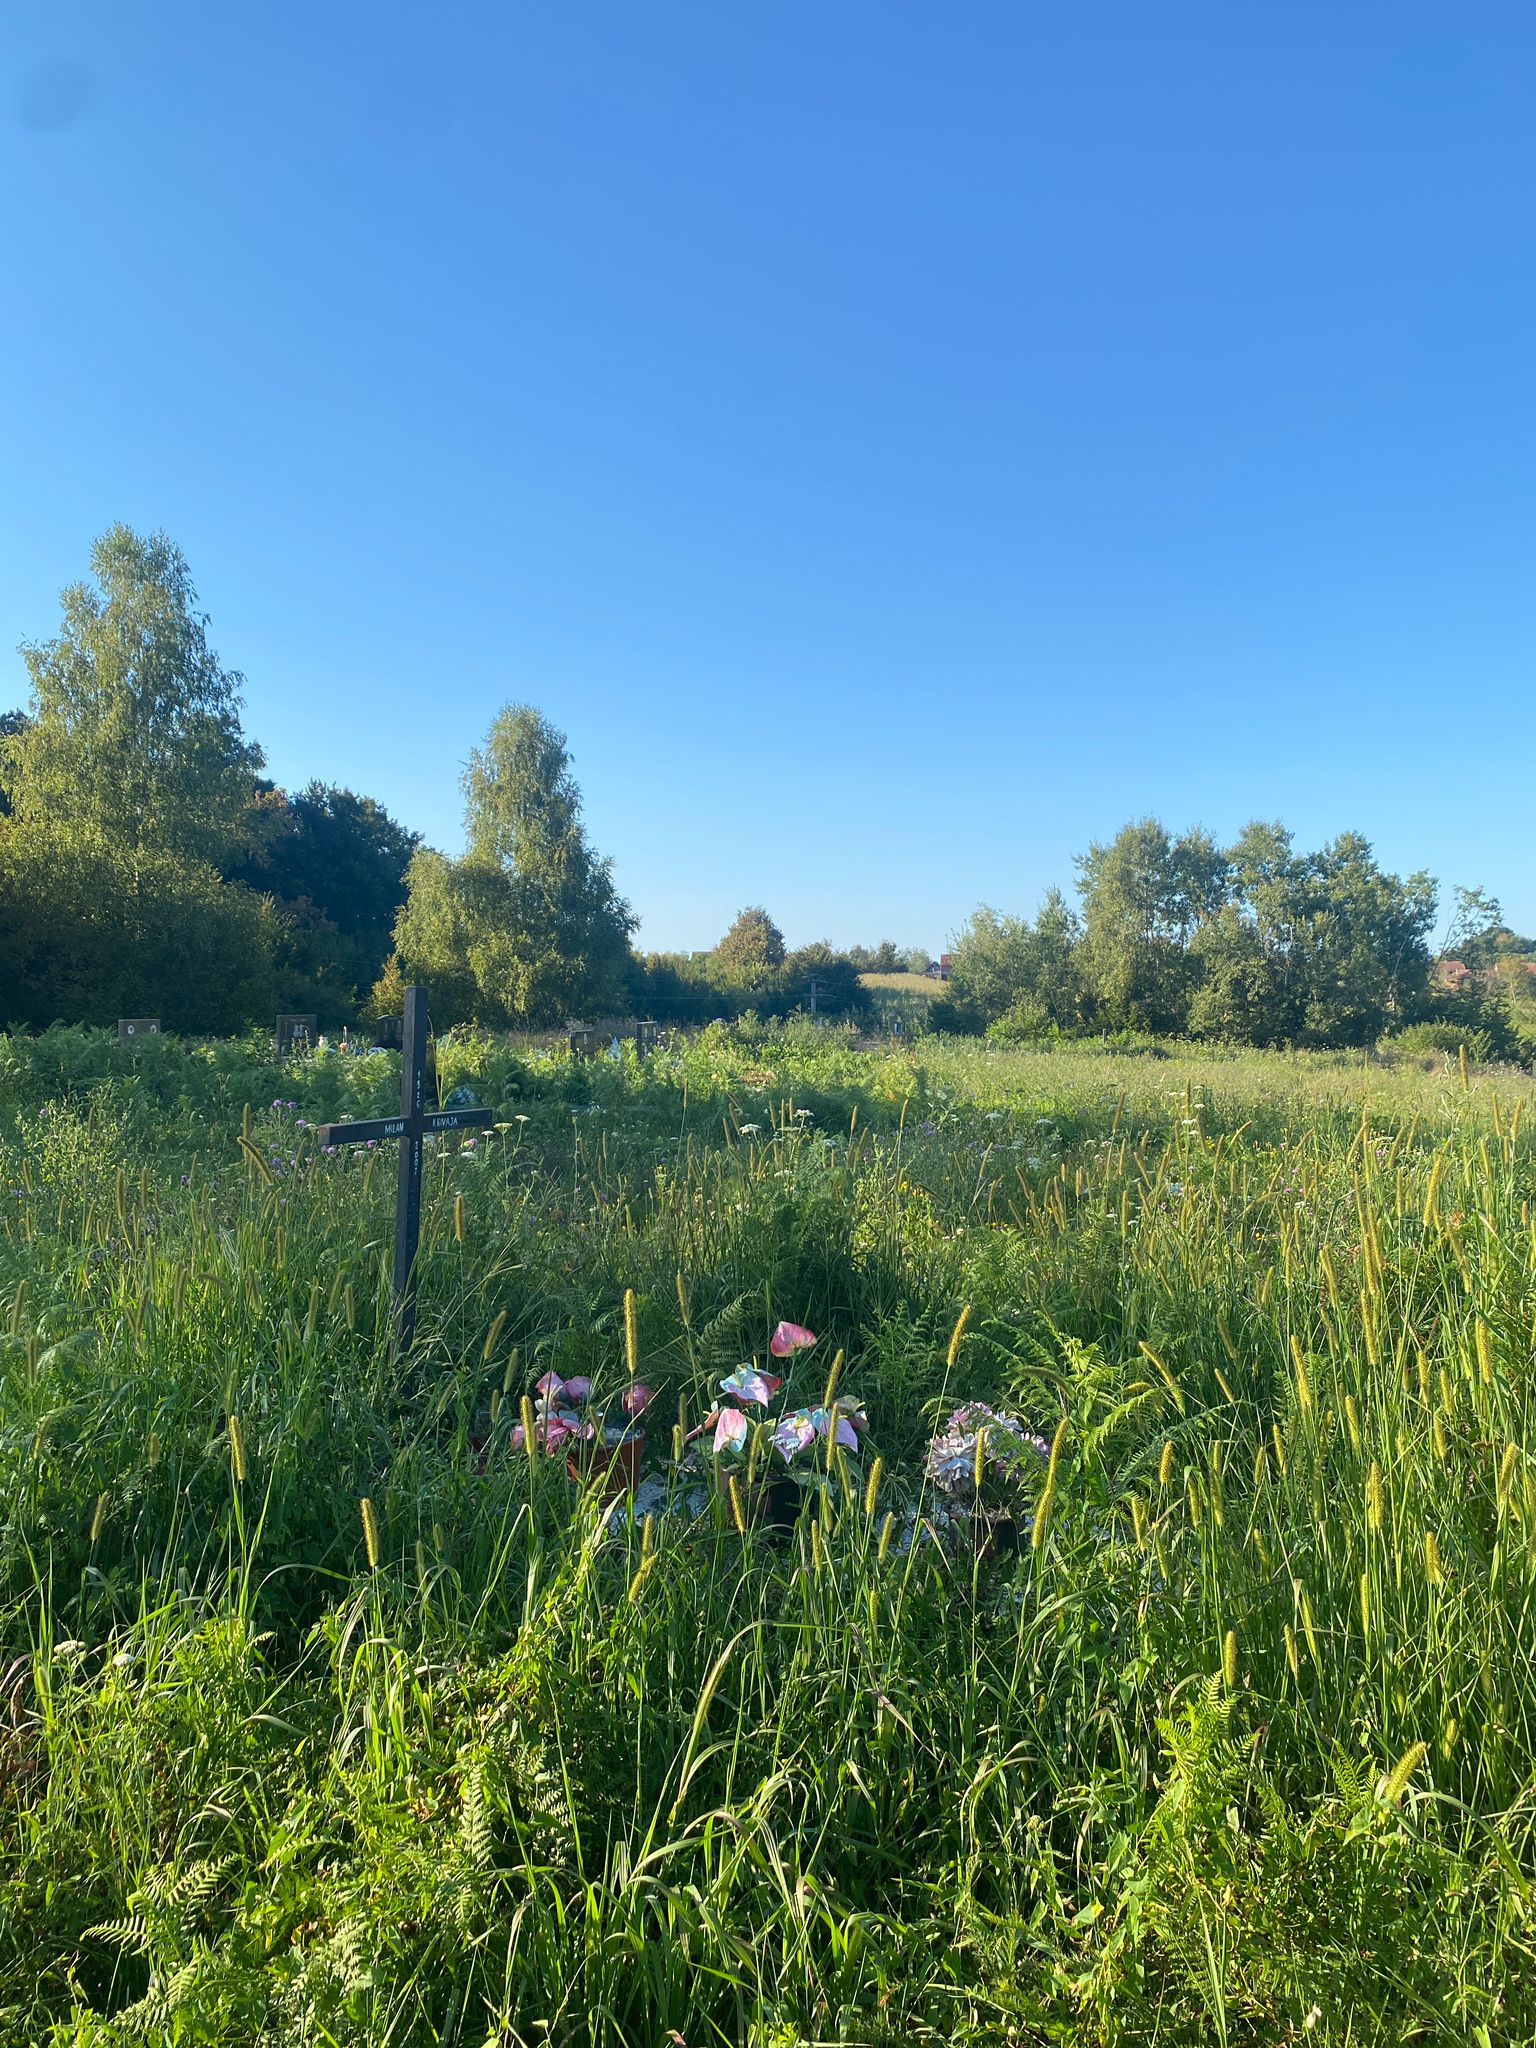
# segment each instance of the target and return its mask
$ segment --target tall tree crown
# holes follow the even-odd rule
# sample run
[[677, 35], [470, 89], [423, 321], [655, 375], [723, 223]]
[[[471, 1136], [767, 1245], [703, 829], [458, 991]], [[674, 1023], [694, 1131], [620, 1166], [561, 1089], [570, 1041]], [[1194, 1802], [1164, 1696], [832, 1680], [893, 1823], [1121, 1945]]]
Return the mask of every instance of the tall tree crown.
[[616, 999], [629, 962], [628, 940], [637, 920], [613, 885], [611, 861], [594, 853], [586, 838], [564, 736], [530, 706], [509, 706], [500, 713], [464, 773], [466, 855], [456, 863], [423, 848], [410, 864], [408, 902], [396, 926], [396, 945], [404, 971], [454, 987], [454, 1007], [483, 1021], [540, 1024]]
[[763, 906], [751, 906], [741, 910], [715, 949], [715, 961], [728, 982], [751, 987], [783, 965], [786, 955], [784, 936]]
[[32, 724], [5, 741], [9, 798], [20, 824], [42, 817], [129, 850], [153, 850], [221, 862], [237, 847], [262, 756], [244, 737], [239, 723], [241, 676], [223, 668], [210, 647], [185, 556], [163, 533], [143, 537], [118, 524], [93, 544], [90, 581], [74, 584], [61, 593], [62, 619], [57, 637], [22, 647], [35, 695]]

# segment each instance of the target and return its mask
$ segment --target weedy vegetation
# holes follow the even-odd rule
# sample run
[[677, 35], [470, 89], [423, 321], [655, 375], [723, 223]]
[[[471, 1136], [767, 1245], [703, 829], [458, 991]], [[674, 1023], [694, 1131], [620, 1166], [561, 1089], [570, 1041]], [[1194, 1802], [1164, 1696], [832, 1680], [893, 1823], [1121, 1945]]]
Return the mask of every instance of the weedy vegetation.
[[[888, 1055], [806, 1028], [749, 1037], [717, 1028], [670, 1054], [583, 1066], [471, 1035], [442, 1041], [438, 1068], [500, 1110], [486, 1142], [439, 1145], [428, 1168], [418, 1349], [393, 1359], [387, 1286], [394, 1158], [320, 1154], [312, 1125], [389, 1106], [393, 1060], [319, 1053], [276, 1067], [254, 1043], [114, 1042], [86, 1030], [0, 1040], [0, 2037], [60, 2043], [544, 2044], [1529, 2042], [1536, 2034], [1536, 1621], [1532, 1083], [1515, 1076], [1385, 1067], [1329, 1055], [1039, 1052], [928, 1042]], [[784, 1411], [868, 1417], [811, 1445], [788, 1517], [758, 1508], [777, 1453], [736, 1429], [723, 1484], [705, 1431], [722, 1375], [773, 1365]], [[599, 1411], [644, 1375], [644, 1514], [603, 1464], [552, 1454], [533, 1408], [547, 1374]], [[931, 1516], [932, 1475], [975, 1437], [979, 1504], [1004, 1466], [1016, 1494], [975, 1519]], [[817, 1338], [768, 1358], [781, 1320]]]

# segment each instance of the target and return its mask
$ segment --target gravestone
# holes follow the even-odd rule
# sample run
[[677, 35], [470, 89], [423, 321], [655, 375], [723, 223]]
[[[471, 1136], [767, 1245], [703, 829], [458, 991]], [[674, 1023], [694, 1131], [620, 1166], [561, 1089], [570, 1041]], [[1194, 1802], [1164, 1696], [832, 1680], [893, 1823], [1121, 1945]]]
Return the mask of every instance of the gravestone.
[[159, 1017], [138, 1017], [118, 1020], [117, 1030], [119, 1043], [123, 1043], [140, 1036], [149, 1035], [158, 1035], [162, 1029]]
[[315, 1042], [317, 1021], [315, 1014], [293, 1013], [281, 1013], [277, 1015], [274, 1049], [278, 1058], [287, 1058], [298, 1052], [311, 1050]]
[[608, 1018], [591, 1025], [568, 1023], [570, 1051], [573, 1057], [582, 1059], [596, 1057], [611, 1050], [615, 1042], [633, 1040], [638, 1054], [642, 1057], [655, 1049], [660, 1041], [662, 1027], [653, 1020], [622, 1019]]

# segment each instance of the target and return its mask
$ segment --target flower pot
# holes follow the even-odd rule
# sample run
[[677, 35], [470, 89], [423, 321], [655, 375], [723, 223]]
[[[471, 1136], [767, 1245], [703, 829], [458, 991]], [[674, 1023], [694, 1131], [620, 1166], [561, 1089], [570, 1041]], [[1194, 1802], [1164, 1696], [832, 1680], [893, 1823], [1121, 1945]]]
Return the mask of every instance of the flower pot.
[[[747, 1486], [744, 1475], [738, 1475], [736, 1491], [747, 1526], [762, 1528], [773, 1541], [783, 1541], [798, 1523], [806, 1503], [802, 1489], [788, 1473], [776, 1472]], [[722, 1481], [721, 1489], [728, 1518], [734, 1522], [735, 1514], [727, 1482]]]
[[1020, 1548], [1021, 1532], [1012, 1512], [1007, 1510], [985, 1510], [978, 1507], [973, 1512], [972, 1527], [974, 1548], [979, 1559], [984, 1560], [1016, 1554]]
[[612, 1444], [593, 1442], [583, 1443], [579, 1450], [568, 1455], [567, 1466], [570, 1477], [578, 1483], [593, 1486], [605, 1504], [625, 1491], [633, 1492], [638, 1482], [644, 1447], [644, 1434], [637, 1433]]
[[776, 1473], [760, 1490], [763, 1524], [777, 1533], [786, 1534], [796, 1526], [807, 1506], [807, 1493], [786, 1473]]

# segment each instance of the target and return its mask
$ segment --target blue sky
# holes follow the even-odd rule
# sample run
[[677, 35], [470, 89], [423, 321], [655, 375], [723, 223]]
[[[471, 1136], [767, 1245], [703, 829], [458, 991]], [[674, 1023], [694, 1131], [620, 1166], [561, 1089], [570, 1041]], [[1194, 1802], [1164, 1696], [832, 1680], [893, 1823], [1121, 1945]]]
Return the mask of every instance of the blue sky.
[[1390, 865], [1493, 888], [1521, 929], [1536, 929], [1530, 797], [1536, 756], [1536, 14], [1515, 6], [943, 5], [891, 0], [461, 6], [93, 4], [13, 10], [0, 42], [0, 703], [26, 697], [16, 640], [48, 634], [94, 534], [115, 519], [168, 530], [188, 554], [222, 657], [247, 675], [246, 722], [285, 784], [318, 776], [369, 791], [443, 847], [458, 842], [460, 765], [504, 700], [534, 701], [568, 733], [591, 827], [655, 946], [707, 946], [744, 902], [766, 902], [791, 937], [940, 944], [979, 900], [1026, 912], [1086, 844], [1143, 811], [1233, 834], [1250, 816], [1283, 816], [1306, 846], [1357, 827]]

